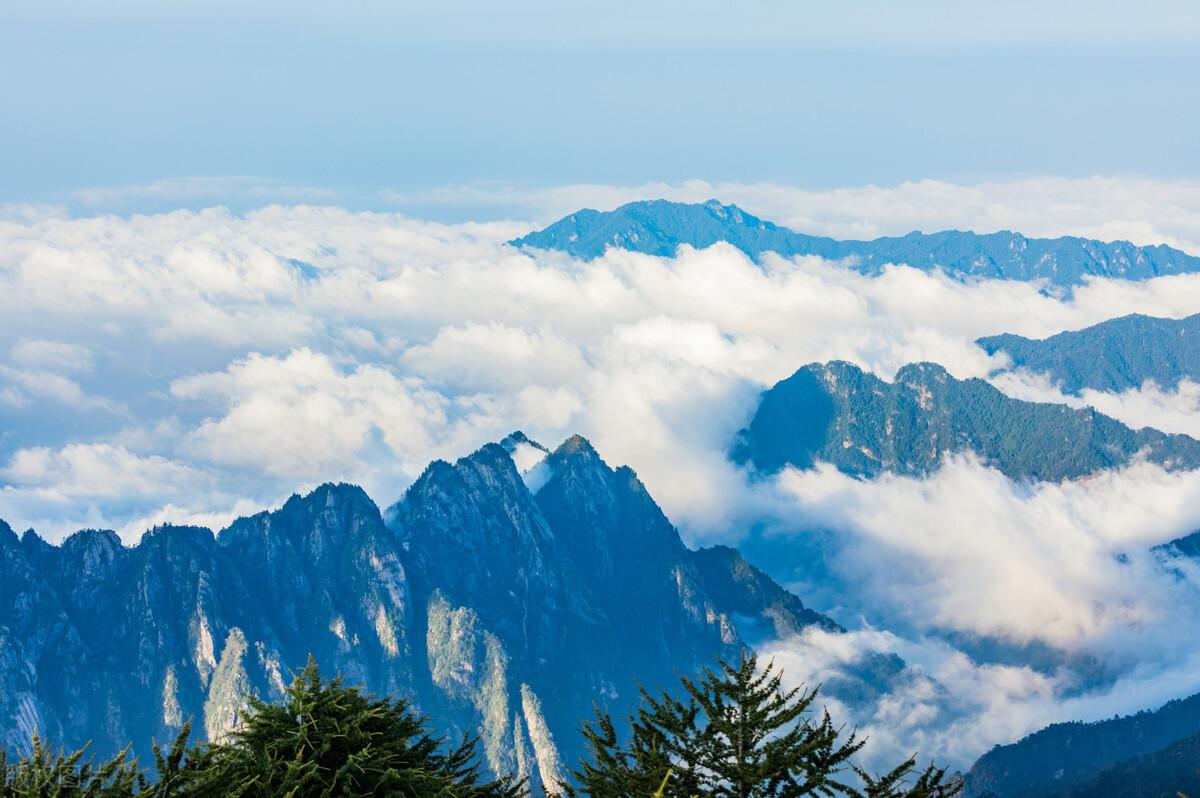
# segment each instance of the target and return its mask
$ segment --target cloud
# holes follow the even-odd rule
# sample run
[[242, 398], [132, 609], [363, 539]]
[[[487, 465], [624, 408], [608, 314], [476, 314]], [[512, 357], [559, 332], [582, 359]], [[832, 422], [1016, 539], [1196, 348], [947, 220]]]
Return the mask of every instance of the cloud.
[[[889, 476], [857, 480], [824, 465], [805, 472], [787, 471], [773, 483], [791, 507], [771, 507], [777, 526], [769, 545], [758, 549], [779, 561], [822, 562], [822, 596], [836, 597], [835, 616], [853, 630], [846, 636], [813, 630], [767, 648], [794, 683], [828, 683], [832, 708], [872, 738], [868, 755], [880, 765], [917, 750], [962, 768], [993, 744], [1011, 742], [1050, 723], [1069, 719], [1096, 720], [1146, 709], [1200, 690], [1199, 655], [1191, 610], [1200, 600], [1200, 574], [1190, 565], [1173, 570], [1151, 547], [1200, 527], [1200, 472], [1173, 473], [1143, 462], [1064, 484], [1015, 482], [969, 455], [950, 458], [928, 479]], [[909, 667], [881, 689], [852, 701], [838, 701], [836, 685], [864, 670], [864, 657], [897, 652]]]
[[857, 480], [826, 466], [806, 472], [790, 471], [780, 478], [781, 488], [796, 499], [796, 520], [839, 532], [842, 538], [834, 562], [842, 577], [855, 583], [855, 601], [868, 617], [901, 621], [924, 632], [949, 631], [1003, 639], [1017, 644], [1042, 643], [1073, 652], [1094, 647], [1099, 652], [1130, 629], [1155, 626], [1169, 620], [1179, 599], [1193, 600], [1192, 588], [1165, 578], [1149, 548], [1200, 527], [1200, 472], [1170, 472], [1143, 462], [1074, 482], [1021, 484], [969, 457], [952, 457], [929, 479], [887, 476], [872, 480]]
[[528, 384], [568, 384], [584, 376], [586, 365], [579, 347], [548, 329], [528, 330], [494, 322], [443, 327], [429, 343], [410, 347], [400, 358], [401, 363], [424, 375], [458, 390], [514, 390]]
[[[18, 407], [27, 406], [37, 399], [45, 399], [80, 410], [101, 409], [119, 416], [123, 411], [118, 403], [102, 398], [89, 396], [76, 381], [52, 371], [20, 369], [0, 364], [0, 401]], [[49, 364], [61, 368], [61, 364]]]
[[417, 381], [401, 379], [382, 367], [362, 365], [343, 372], [326, 356], [301, 348], [280, 359], [255, 355], [231, 364], [225, 371], [195, 375], [173, 381], [170, 391], [177, 399], [216, 401], [223, 414], [205, 420], [184, 438], [183, 447], [203, 460], [221, 465], [258, 468], [267, 473], [297, 479], [326, 479], [346, 472], [377, 434], [395, 457], [404, 462], [433, 448], [433, 437], [447, 423], [445, 398], [422, 388]]
[[93, 365], [91, 351], [87, 346], [53, 341], [21, 338], [10, 348], [10, 362], [19, 366], [41, 369], [54, 373], [86, 372], [92, 370]]
[[223, 205], [231, 203], [238, 205], [249, 204], [329, 202], [337, 198], [337, 193], [333, 189], [293, 185], [274, 179], [249, 176], [217, 176], [213, 177], [186, 177], [161, 180], [147, 184], [93, 187], [69, 192], [69, 199], [87, 208], [100, 208], [109, 211], [133, 207], [144, 212], [148, 203], [161, 209], [173, 209], [198, 202]]
[[196, 470], [159, 456], [140, 456], [121, 447], [106, 444], [84, 445], [76, 444], [56, 450], [40, 447], [18, 450], [0, 474], [8, 483], [20, 487], [41, 489], [63, 497], [116, 498], [127, 500], [140, 496], [156, 496], [168, 493], [183, 495], [198, 488], [203, 489], [208, 481]]
[[1120, 679], [1084, 689], [1070, 672], [1046, 673], [1024, 665], [979, 662], [941, 639], [925, 637], [907, 638], [875, 628], [835, 635], [813, 628], [766, 647], [762, 654], [782, 669], [786, 685], [834, 685], [848, 673], [860, 671], [866, 657], [898, 652], [910, 666], [890, 683], [889, 689], [864, 701], [841, 702], [827, 689], [819, 700], [840, 720], [868, 739], [863, 755], [869, 765], [882, 770], [919, 751], [922, 762], [932, 758], [942, 766], [966, 770], [981, 753], [995, 744], [1013, 742], [1052, 723], [1068, 720], [1097, 721], [1160, 706], [1168, 701], [1200, 691], [1199, 656], [1193, 652], [1180, 657], [1157, 660], [1158, 650], [1146, 656], [1143, 664]]
[[[0, 501], [10, 514], [56, 538], [83, 527], [115, 528], [127, 543], [135, 543], [150, 525], [146, 521], [184, 523], [196, 518], [225, 519], [230, 510], [248, 511], [251, 504], [222, 486], [222, 476], [161, 455], [143, 455], [115, 443], [92, 444], [72, 444], [59, 448], [33, 447], [17, 450], [0, 471]], [[146, 508], [162, 502], [174, 512], [145, 515]], [[206, 507], [207, 514], [175, 502]]]

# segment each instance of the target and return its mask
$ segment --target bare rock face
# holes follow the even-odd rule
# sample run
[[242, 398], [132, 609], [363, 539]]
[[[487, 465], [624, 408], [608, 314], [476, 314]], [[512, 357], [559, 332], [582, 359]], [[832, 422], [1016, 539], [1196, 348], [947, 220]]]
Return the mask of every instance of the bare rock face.
[[[837, 627], [734, 556], [689, 551], [631, 469], [609, 467], [586, 440], [574, 436], [552, 452], [517, 433], [454, 463], [433, 462], [384, 517], [360, 488], [327, 484], [274, 510], [238, 520], [218, 535], [196, 527], [162, 526], [149, 531], [135, 547], [124, 547], [112, 532], [84, 531], [53, 547], [30, 532], [20, 539], [0, 521], [0, 745], [22, 750], [34, 729], [69, 746], [91, 745], [99, 756], [130, 743], [144, 756], [151, 739], [167, 740], [191, 717], [196, 733], [218, 740], [239, 724], [249, 694], [273, 699], [312, 654], [326, 674], [339, 673], [379, 694], [408, 696], [447, 732], [476, 734], [490, 770], [527, 776], [534, 789], [557, 787], [580, 752], [577, 727], [597, 703], [622, 713], [637, 699], [636, 684], [653, 687], [738, 650], [767, 629], [791, 633], [813, 623]], [[753, 632], [744, 636], [732, 619], [735, 613]]]

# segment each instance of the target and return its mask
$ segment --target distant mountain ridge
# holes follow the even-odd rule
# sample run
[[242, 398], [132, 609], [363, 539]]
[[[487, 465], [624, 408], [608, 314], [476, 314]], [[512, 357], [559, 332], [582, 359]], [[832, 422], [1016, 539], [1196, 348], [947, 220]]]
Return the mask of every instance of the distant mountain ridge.
[[730, 454], [735, 461], [769, 474], [788, 466], [804, 469], [825, 461], [854, 476], [874, 476], [885, 472], [922, 477], [939, 468], [946, 454], [972, 451], [1011, 478], [1055, 481], [1077, 478], [1102, 469], [1123, 465], [1140, 455], [1169, 468], [1200, 468], [1200, 440], [1150, 429], [1133, 430], [1093, 409], [1076, 409], [1060, 404], [1034, 403], [1010, 398], [981, 379], [957, 380], [938, 364], [920, 363], [904, 366], [891, 384], [843, 360], [807, 365], [765, 392], [748, 427], [740, 432]]
[[1063, 332], [1044, 339], [1031, 339], [1012, 334], [1005, 334], [981, 338], [975, 342], [990, 354], [1005, 353], [1011, 360], [1011, 369], [1023, 369], [1036, 373], [1044, 373], [1066, 393], [1077, 395], [1084, 389], [1113, 392], [1140, 388], [1149, 379], [1164, 389], [1173, 389], [1184, 379], [1200, 383], [1200, 314], [1174, 319], [1131, 314], [1076, 331]]
[[1058, 723], [1050, 726], [1009, 745], [995, 747], [976, 761], [967, 774], [962, 798], [1134, 798], [1175, 798], [1177, 791], [1200, 788], [1200, 766], [1194, 757], [1200, 750], [1200, 694], [1171, 702], [1155, 710], [1093, 723]]
[[1007, 231], [986, 234], [958, 231], [919, 233], [864, 241], [842, 240], [800, 233], [754, 216], [735, 206], [712, 200], [697, 204], [650, 200], [627, 203], [612, 211], [580, 210], [554, 223], [510, 242], [516, 246], [563, 251], [582, 260], [600, 257], [609, 247], [671, 257], [682, 244], [702, 249], [721, 241], [732, 245], [757, 261], [768, 251], [787, 257], [810, 255], [850, 263], [851, 267], [866, 274], [878, 274], [887, 263], [904, 264], [923, 270], [939, 268], [956, 277], [1019, 280], [1045, 280], [1062, 287], [1079, 285], [1090, 276], [1135, 280], [1200, 271], [1200, 258], [1165, 245], [1138, 246], [1126, 241], [1106, 242], [1075, 237], [1038, 239]]
[[277, 509], [237, 520], [218, 535], [197, 527], [159, 526], [128, 548], [110, 531], [83, 531], [54, 547], [30, 531], [20, 537], [0, 521], [0, 748], [21, 748], [35, 730], [72, 748], [91, 740], [97, 754], [168, 739], [192, 716], [198, 736], [215, 740], [237, 724], [246, 691], [274, 698], [311, 651], [325, 672], [340, 673], [378, 693], [411, 695], [448, 733], [477, 732], [488, 767], [555, 787], [580, 752], [577, 726], [597, 702], [621, 713], [636, 699], [636, 682], [651, 687], [737, 652], [747, 641], [816, 625], [832, 630], [840, 628], [747, 564], [732, 548], [713, 552], [689, 550], [630, 468], [611, 469], [585, 439], [572, 437], [538, 464], [516, 454], [546, 450], [518, 433], [453, 463], [434, 461], [385, 517], [360, 487], [328, 484]]

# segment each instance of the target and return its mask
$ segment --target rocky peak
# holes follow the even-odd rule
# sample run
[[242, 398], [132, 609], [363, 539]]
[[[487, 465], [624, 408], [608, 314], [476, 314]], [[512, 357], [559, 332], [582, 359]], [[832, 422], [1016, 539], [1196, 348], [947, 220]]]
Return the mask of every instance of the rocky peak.
[[106, 576], [119, 560], [124, 551], [119, 536], [112, 530], [85, 529], [74, 533], [65, 540], [61, 547], [65, 567], [72, 573], [82, 577], [99, 578]]
[[499, 445], [511, 454], [522, 446], [528, 446], [548, 455], [551, 451], [541, 444], [529, 438], [524, 432], [518, 430], [511, 433], [501, 440]]
[[724, 611], [739, 618], [739, 632], [752, 644], [796, 634], [809, 626], [815, 625], [830, 631], [844, 630], [829, 618], [806, 607], [799, 598], [781, 587], [765, 573], [750, 563], [735, 548], [719, 545], [690, 552], [691, 559], [710, 597]]
[[160, 524], [147, 531], [141, 539], [141, 544], [153, 547], [163, 546], [168, 547], [184, 544], [207, 546], [215, 542], [216, 537], [212, 530], [205, 527], [186, 525]]
[[904, 365], [896, 374], [895, 383], [917, 383], [926, 384], [930, 382], [946, 383], [953, 379], [946, 368], [939, 364], [930, 362], [917, 362]]

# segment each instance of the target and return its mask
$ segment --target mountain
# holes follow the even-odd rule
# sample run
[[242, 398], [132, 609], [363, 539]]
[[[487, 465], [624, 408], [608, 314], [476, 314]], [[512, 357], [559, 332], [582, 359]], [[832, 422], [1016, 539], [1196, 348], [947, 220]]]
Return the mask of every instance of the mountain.
[[980, 758], [967, 773], [962, 798], [1095, 798], [1111, 796], [1176, 797], [1176, 790], [1196, 790], [1200, 748], [1200, 694], [1186, 699], [1173, 701], [1156, 710], [1094, 723], [1056, 723], [1011, 745], [997, 746]]
[[1200, 468], [1200, 442], [1183, 435], [1170, 435], [1151, 429], [1133, 430], [1093, 410], [1012, 399], [981, 379], [956, 380], [940, 365], [928, 363], [907, 364], [890, 384], [846, 361], [807, 365], [765, 392], [748, 427], [740, 432], [730, 456], [768, 474], [790, 465], [805, 470], [821, 460], [855, 476], [873, 476], [886, 472], [922, 477], [938, 468], [946, 454], [972, 451], [1011, 478], [1061, 481], [1127, 463], [1137, 455], [1170, 468]]
[[1066, 393], [1077, 395], [1084, 389], [1113, 392], [1140, 388], [1145, 381], [1152, 380], [1162, 388], [1174, 388], [1184, 379], [1200, 382], [1200, 313], [1179, 320], [1133, 314], [1103, 322], [1081, 330], [1064, 332], [1044, 339], [1031, 339], [1012, 334], [1005, 334], [977, 339], [976, 343], [990, 354], [1005, 353], [1011, 360], [1011, 368], [1046, 374]]
[[1200, 734], [1195, 734], [1172, 744], [1161, 750], [1137, 756], [1106, 769], [1081, 784], [1051, 793], [1047, 798], [1109, 798], [1114, 795], [1123, 798], [1179, 798], [1183, 796], [1200, 795], [1200, 768], [1196, 767], [1200, 759]]
[[1057, 286], [1077, 286], [1090, 276], [1143, 280], [1158, 276], [1200, 271], [1200, 258], [1166, 246], [1137, 246], [1125, 241], [1105, 242], [1074, 237], [1034, 239], [1007, 230], [989, 234], [955, 231], [878, 238], [870, 241], [839, 240], [800, 233], [758, 218], [733, 205], [710, 200], [700, 205], [653, 200], [632, 202], [611, 211], [580, 210], [544, 228], [509, 242], [516, 246], [563, 251], [582, 259], [597, 258], [610, 247], [670, 257], [682, 243], [701, 249], [725, 241], [757, 261], [768, 251], [787, 257], [812, 255], [832, 260], [847, 260], [855, 270], [877, 275], [890, 262], [927, 270], [937, 267], [960, 277], [1023, 280], [1044, 279]]
[[246, 692], [273, 699], [311, 652], [326, 673], [338, 672], [378, 693], [409, 695], [449, 733], [477, 732], [489, 767], [553, 786], [580, 754], [577, 727], [597, 703], [621, 713], [637, 700], [637, 684], [653, 687], [737, 652], [750, 640], [798, 631], [811, 624], [838, 629], [729, 550], [717, 554], [689, 550], [630, 468], [610, 468], [586, 440], [574, 436], [551, 453], [519, 433], [452, 463], [434, 461], [384, 516], [361, 488], [326, 484], [305, 496], [294, 496], [277, 510], [239, 519], [218, 534], [196, 527], [160, 526], [128, 548], [112, 532], [83, 530], [54, 547], [30, 531], [20, 537], [0, 521], [0, 746], [20, 750], [35, 730], [72, 748], [91, 740], [101, 756], [133, 741], [142, 755], [151, 738], [168, 741], [190, 716], [200, 737], [217, 739], [237, 724]]
[[1196, 559], [1200, 559], [1200, 531], [1196, 531], [1186, 535], [1172, 540], [1164, 544], [1154, 547], [1155, 551], [1160, 552], [1168, 556], [1185, 557]]

